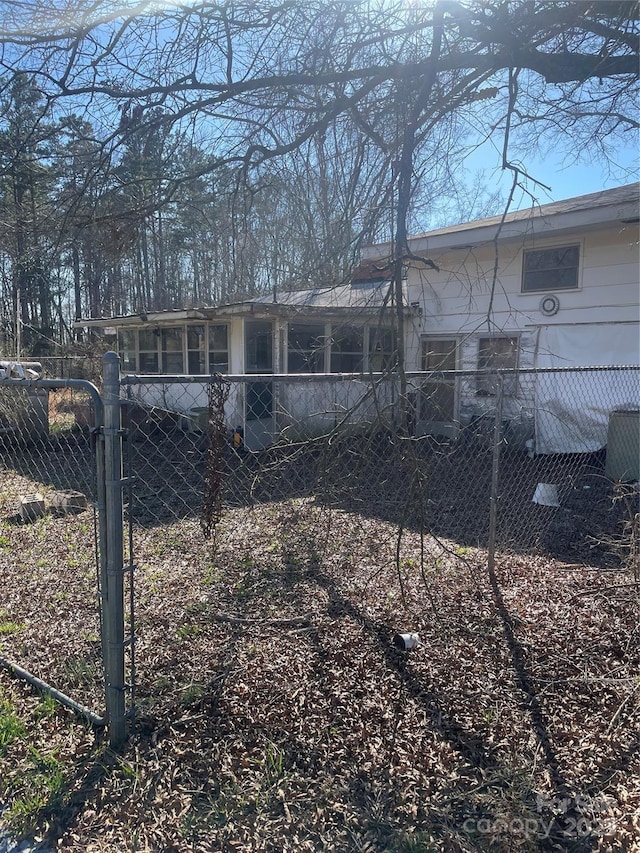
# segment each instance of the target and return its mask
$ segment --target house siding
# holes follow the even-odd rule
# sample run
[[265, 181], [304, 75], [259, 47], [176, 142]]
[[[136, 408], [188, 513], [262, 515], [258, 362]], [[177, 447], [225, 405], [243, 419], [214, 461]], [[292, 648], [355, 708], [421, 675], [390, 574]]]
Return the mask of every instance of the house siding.
[[[546, 239], [543, 233], [534, 238], [499, 244], [497, 276], [492, 300], [491, 295], [496, 257], [494, 244], [429, 253], [441, 271], [410, 269], [408, 277], [408, 300], [419, 309], [409, 331], [407, 343], [408, 366], [410, 370], [421, 370], [421, 342], [428, 337], [455, 338], [458, 342], [458, 370], [477, 370], [479, 340], [490, 335], [519, 338], [518, 368], [537, 367], [542, 331], [550, 326], [585, 326], [580, 333], [588, 341], [589, 324], [611, 324], [611, 339], [615, 341], [615, 324], [639, 322], [638, 226], [615, 223], [610, 226], [585, 230], [565, 230]], [[580, 246], [579, 285], [577, 289], [522, 293], [523, 250], [575, 244]], [[531, 431], [535, 392], [534, 382], [525, 377], [519, 377], [517, 394], [505, 397], [505, 416], [514, 422], [521, 437], [527, 437]], [[488, 414], [495, 405], [492, 399], [478, 396], [472, 379], [458, 379], [456, 419], [463, 424]], [[629, 351], [628, 336], [617, 353], [614, 347], [617, 363], [639, 363], [640, 352]], [[553, 292], [561, 306], [554, 316], [546, 316], [541, 310], [541, 300]], [[554, 355], [562, 365], [565, 353], [545, 353], [545, 364]], [[593, 364], [599, 363], [597, 353], [593, 353]]]
[[[554, 317], [546, 317], [540, 310], [541, 299], [553, 290], [530, 293], [521, 293], [523, 248], [529, 248], [533, 245], [500, 247], [498, 272], [491, 311], [491, 331], [517, 332], [533, 325], [628, 321], [638, 317], [638, 251], [637, 232], [630, 228], [613, 228], [594, 233], [567, 235], [561, 240], [536, 240], [535, 246], [541, 248], [578, 242], [581, 249], [579, 289], [554, 291], [562, 306]], [[472, 252], [450, 251], [434, 258], [442, 272], [410, 270], [408, 281], [408, 298], [410, 303], [418, 303], [423, 313], [417, 328], [420, 334], [486, 334], [495, 259], [494, 247], [484, 246]]]

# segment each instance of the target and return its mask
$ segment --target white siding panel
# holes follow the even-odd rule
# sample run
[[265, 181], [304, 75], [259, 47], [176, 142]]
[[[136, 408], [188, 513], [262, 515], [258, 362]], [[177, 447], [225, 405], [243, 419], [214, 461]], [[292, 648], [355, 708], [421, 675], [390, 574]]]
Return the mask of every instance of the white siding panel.
[[612, 286], [634, 284], [637, 288], [638, 282], [638, 263], [633, 264], [615, 264], [607, 266], [595, 267], [597, 266], [586, 267], [583, 272], [582, 281], [583, 289], [587, 289], [595, 287], [604, 287], [608, 288]]
[[[538, 238], [534, 244], [540, 247], [578, 241], [581, 246], [581, 277], [579, 290], [556, 291], [561, 307], [556, 317], [548, 318], [540, 312], [540, 302], [545, 293], [521, 294], [522, 245], [501, 246], [499, 253], [500, 265], [492, 306], [492, 320], [498, 329], [523, 329], [535, 324], [547, 323], [618, 322], [639, 314], [639, 263], [636, 228], [617, 224], [613, 227], [580, 234], [564, 234], [561, 240]], [[439, 273], [411, 270], [409, 274], [409, 301], [420, 303], [423, 310], [422, 333], [438, 334], [469, 333], [483, 323], [489, 310], [495, 253], [492, 245], [444, 253], [437, 259], [443, 271]]]

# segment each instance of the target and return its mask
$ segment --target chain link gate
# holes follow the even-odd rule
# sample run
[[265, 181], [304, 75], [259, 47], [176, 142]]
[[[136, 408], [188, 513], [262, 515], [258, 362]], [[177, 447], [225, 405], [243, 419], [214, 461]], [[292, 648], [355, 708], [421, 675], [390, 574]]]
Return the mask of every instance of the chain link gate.
[[[0, 608], [0, 626], [14, 626], [16, 635], [21, 633], [20, 609], [35, 589], [35, 599], [58, 601], [55, 614], [72, 626], [66, 638], [81, 650], [76, 659], [66, 647], [57, 648], [55, 635], [11, 642], [12, 637], [4, 637], [0, 665], [97, 725], [108, 727], [110, 745], [117, 748], [127, 736], [127, 721], [134, 715], [133, 570], [131, 536], [129, 541], [127, 566], [124, 562], [122, 489], [128, 484], [122, 474], [122, 436], [119, 391], [119, 358], [112, 352], [103, 357], [104, 394], [89, 380], [29, 378], [20, 367], [21, 378], [14, 378], [6, 368], [0, 378], [0, 468], [3, 473], [2, 504], [2, 543], [13, 552], [33, 544], [19, 534], [41, 525], [41, 536], [50, 546], [35, 560], [25, 552], [19, 557], [28, 568], [34, 562], [34, 585], [12, 598], [10, 612]], [[73, 660], [96, 703], [96, 679], [87, 674], [87, 650], [80, 641], [86, 635], [85, 646], [93, 641], [87, 604], [72, 592], [86, 584], [86, 545], [92, 535], [96, 574], [95, 589], [98, 622], [103, 691], [104, 713], [98, 713], [51, 682], [56, 678], [75, 684], [65, 671]], [[94, 507], [93, 531], [84, 521], [73, 527], [66, 523], [70, 517], [81, 518], [88, 502]], [[4, 654], [7, 644], [17, 657], [24, 647], [36, 666], [24, 666]], [[125, 637], [124, 595], [126, 575], [129, 579], [129, 636]], [[71, 593], [54, 589], [56, 584], [64, 585], [60, 571], [66, 569], [71, 578]], [[68, 541], [68, 567], [61, 566], [58, 551], [61, 540]], [[50, 672], [46, 679], [31, 671], [40, 664]], [[127, 681], [125, 649], [129, 650], [129, 677]], [[57, 523], [64, 518], [66, 529]], [[80, 551], [84, 560], [75, 558]]]

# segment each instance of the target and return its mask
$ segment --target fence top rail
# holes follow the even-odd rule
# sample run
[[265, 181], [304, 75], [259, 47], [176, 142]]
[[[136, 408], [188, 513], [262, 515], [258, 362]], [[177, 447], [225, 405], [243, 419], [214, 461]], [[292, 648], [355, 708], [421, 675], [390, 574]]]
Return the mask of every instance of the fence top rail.
[[[398, 379], [400, 374], [393, 371], [372, 373], [304, 373], [287, 374], [283, 373], [267, 374], [212, 374], [208, 375], [128, 374], [121, 376], [120, 384], [124, 386], [162, 384], [209, 384], [224, 381], [235, 383], [284, 381], [292, 383], [361, 381], [372, 380], [380, 381]], [[567, 373], [594, 373], [610, 371], [640, 371], [640, 364], [630, 365], [608, 365], [532, 368], [505, 368], [493, 370], [483, 370], [473, 369], [442, 371], [412, 371], [404, 373], [407, 379], [434, 378], [445, 378], [495, 376], [560, 374]]]
[[95, 406], [96, 418], [96, 423], [101, 424], [103, 419], [102, 416], [103, 407], [102, 400], [99, 390], [94, 384], [87, 380], [77, 379], [33, 379], [4, 377], [0, 377], [0, 387], [11, 387], [31, 389], [40, 389], [55, 390], [72, 389], [84, 391], [90, 395]]

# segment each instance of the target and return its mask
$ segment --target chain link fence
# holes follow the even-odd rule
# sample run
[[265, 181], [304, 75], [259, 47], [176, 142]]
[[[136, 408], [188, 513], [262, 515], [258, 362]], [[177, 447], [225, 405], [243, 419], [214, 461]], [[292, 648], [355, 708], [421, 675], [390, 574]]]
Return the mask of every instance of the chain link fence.
[[127, 721], [134, 718], [135, 677], [132, 537], [125, 544], [122, 497], [122, 440], [119, 359], [111, 352], [102, 361], [103, 394], [87, 379], [44, 379], [41, 363], [0, 362], [0, 589], [0, 665], [90, 720], [96, 726], [108, 725], [111, 745], [118, 746], [126, 736]]
[[[6, 379], [0, 381], [0, 616], [0, 655], [28, 667], [27, 680], [41, 680], [72, 699], [70, 703], [95, 721], [101, 718], [88, 709], [100, 707], [103, 701], [103, 675], [99, 600], [100, 566], [97, 506], [96, 439], [93, 429], [97, 399], [86, 383], [78, 382], [71, 388], [63, 381]], [[20, 591], [10, 580], [21, 577]]]
[[[515, 551], [538, 551], [582, 564], [624, 558], [630, 546], [622, 534], [637, 528], [640, 369], [622, 368], [504, 372], [500, 376], [477, 373], [410, 374], [403, 386], [397, 378], [327, 375], [208, 377], [121, 377], [122, 423], [125, 428], [125, 472], [133, 478], [127, 514], [135, 524], [150, 526], [201, 515], [211, 501], [235, 510], [261, 503], [306, 498], [324, 506], [358, 512], [455, 541], [459, 547], [488, 545], [492, 483], [497, 464], [496, 546]], [[0, 387], [0, 438], [3, 519], [18, 520], [31, 512], [24, 499], [36, 494], [57, 513], [74, 501], [89, 508], [95, 501], [94, 428], [93, 400], [84, 390], [62, 386], [54, 389]], [[224, 385], [223, 403], [210, 404], [210, 391]]]
[[[493, 485], [496, 504], [495, 545], [502, 550], [545, 553], [578, 564], [633, 562], [632, 532], [637, 526], [640, 381], [638, 367], [563, 370], [411, 374], [407, 379], [339, 375], [244, 376], [206, 379], [190, 377], [123, 377], [124, 422], [128, 429], [126, 464], [135, 481], [129, 511], [134, 522], [150, 526], [203, 513], [203, 496], [236, 510], [259, 503], [306, 498], [327, 507], [357, 512], [453, 541], [457, 548], [486, 547], [490, 538], [490, 509]], [[223, 413], [210, 405], [209, 388], [225, 383]]]
[[44, 377], [59, 379], [81, 379], [89, 381], [100, 388], [102, 379], [102, 355], [83, 354], [82, 355], [48, 356], [39, 359]]
[[[403, 531], [418, 531], [447, 553], [463, 559], [469, 549], [486, 549], [490, 567], [496, 551], [546, 554], [577, 565], [627, 567], [638, 577], [640, 448], [640, 368], [626, 367], [487, 373], [420, 373], [403, 377], [337, 375], [170, 377], [119, 376], [116, 355], [105, 356], [104, 394], [86, 381], [0, 377], [0, 663], [9, 661], [14, 672], [46, 688], [99, 725], [107, 719], [93, 712], [105, 694], [114, 744], [125, 736], [125, 690], [134, 691], [134, 563], [136, 537], [144, 532], [146, 542], [182, 521], [200, 519], [204, 539], [216, 535], [220, 519], [232, 531], [234, 518], [260, 504], [280, 504], [283, 541], [288, 549], [304, 548], [309, 531], [302, 509], [349, 513], [348, 518], [379, 519], [396, 530], [398, 555]], [[124, 489], [128, 533], [122, 526]]]

